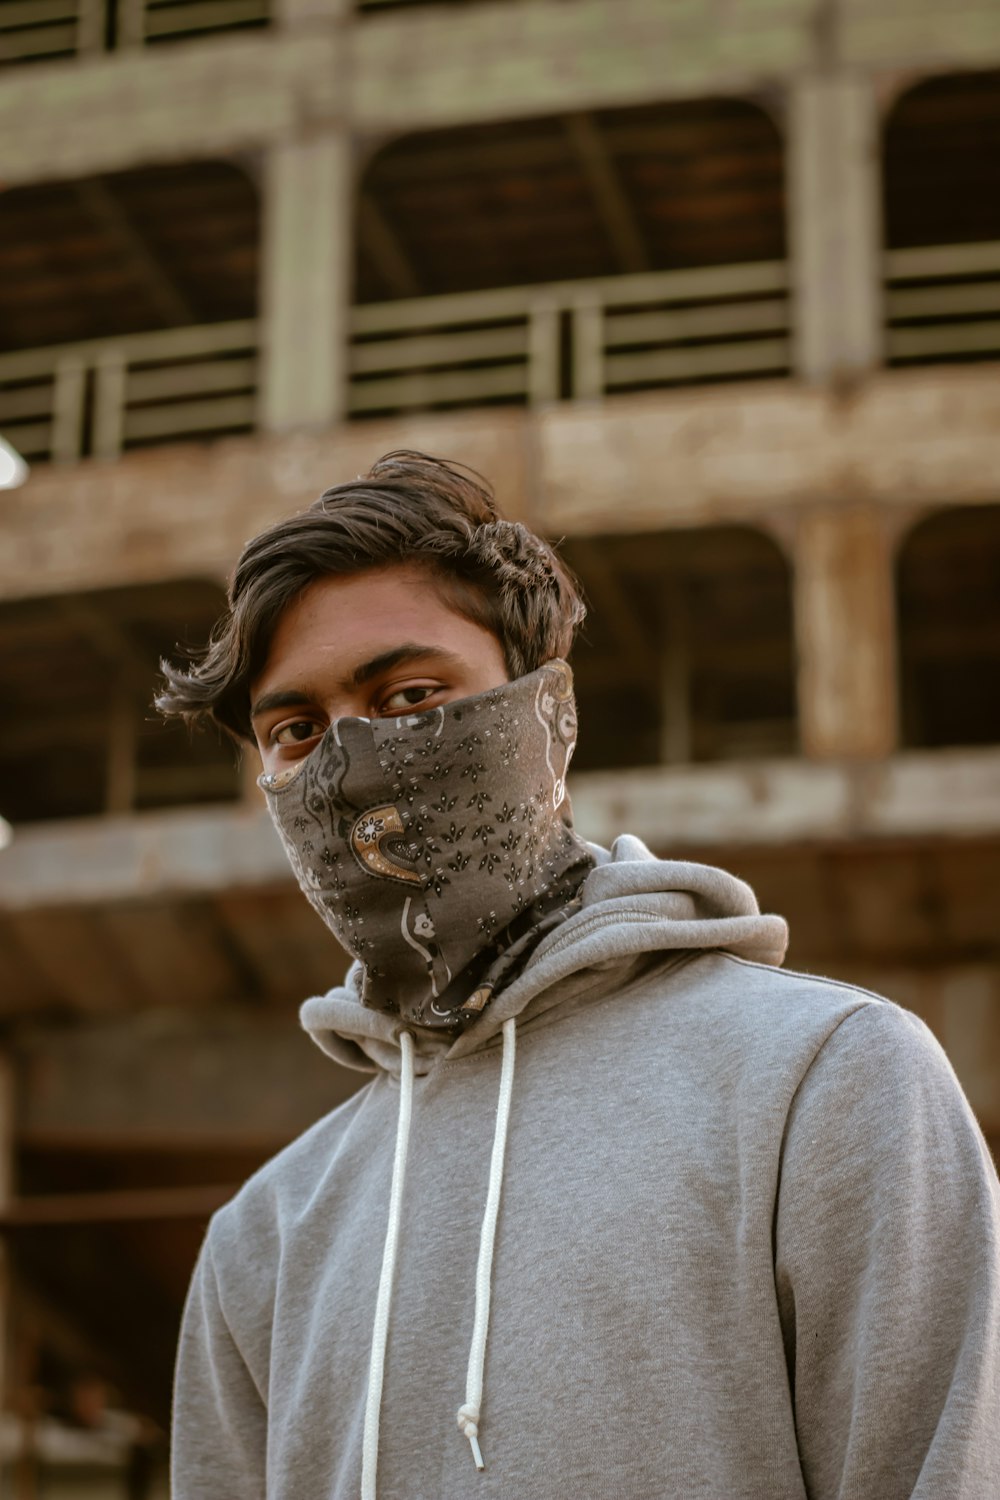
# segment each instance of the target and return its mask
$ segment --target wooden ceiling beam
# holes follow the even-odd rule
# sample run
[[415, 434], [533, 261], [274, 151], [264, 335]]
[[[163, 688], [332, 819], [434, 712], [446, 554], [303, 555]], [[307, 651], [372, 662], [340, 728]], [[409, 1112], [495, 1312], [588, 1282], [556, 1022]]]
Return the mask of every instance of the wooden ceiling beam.
[[659, 669], [660, 640], [650, 638], [643, 628], [633, 602], [627, 594], [619, 571], [605, 565], [598, 546], [588, 540], [581, 539], [575, 544], [574, 552], [580, 563], [581, 578], [599, 616], [606, 627], [610, 629], [619, 652], [624, 659], [623, 675], [629, 679], [646, 683], [654, 692]]
[[420, 280], [398, 234], [389, 222], [383, 209], [370, 192], [360, 193], [357, 208], [357, 228], [360, 254], [370, 259], [391, 294], [403, 298], [418, 297], [422, 290]]
[[637, 217], [607, 144], [592, 113], [576, 112], [565, 117], [565, 130], [585, 177], [622, 272], [631, 273], [646, 271], [652, 267]]
[[178, 287], [131, 218], [107, 181], [99, 177], [81, 178], [75, 185], [76, 194], [85, 211], [132, 270], [165, 326], [189, 325], [199, 322], [197, 312]]
[[47, 1228], [25, 1229], [16, 1234], [15, 1267], [19, 1279], [78, 1330], [78, 1341], [101, 1354], [100, 1370], [120, 1388], [125, 1401], [164, 1424], [169, 1420], [170, 1378], [176, 1344], [178, 1310], [156, 1284], [145, 1267], [112, 1230], [67, 1225], [54, 1233]]
[[96, 654], [116, 670], [119, 679], [148, 699], [158, 664], [150, 660], [135, 646], [126, 629], [108, 613], [91, 600], [70, 596], [54, 596], [52, 603], [53, 609], [77, 635], [82, 637]]

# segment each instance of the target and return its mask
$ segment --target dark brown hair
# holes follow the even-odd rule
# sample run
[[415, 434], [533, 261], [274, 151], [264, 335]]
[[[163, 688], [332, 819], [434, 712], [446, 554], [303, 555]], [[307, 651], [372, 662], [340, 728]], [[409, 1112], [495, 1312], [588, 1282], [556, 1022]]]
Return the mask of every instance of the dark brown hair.
[[490, 630], [500, 643], [512, 680], [555, 657], [567, 655], [585, 611], [577, 583], [549, 545], [521, 524], [502, 519], [488, 485], [470, 469], [403, 449], [380, 458], [367, 475], [327, 490], [308, 510], [276, 523], [246, 544], [231, 581], [226, 612], [217, 624], [203, 653], [186, 668], [162, 661], [165, 683], [155, 702], [161, 713], [194, 722], [210, 719], [237, 738], [252, 740], [249, 686], [263, 668], [278, 619], [307, 586], [324, 575], [348, 575], [415, 560], [427, 566], [450, 608]]

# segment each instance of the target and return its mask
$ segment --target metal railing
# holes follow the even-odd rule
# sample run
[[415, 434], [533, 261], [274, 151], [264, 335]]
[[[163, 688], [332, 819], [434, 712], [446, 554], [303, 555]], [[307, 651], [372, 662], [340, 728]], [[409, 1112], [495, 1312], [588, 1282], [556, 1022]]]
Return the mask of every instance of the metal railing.
[[[785, 264], [763, 263], [524, 287], [362, 306], [353, 310], [348, 403], [352, 417], [508, 403], [538, 404], [561, 399], [595, 399], [621, 391], [788, 372], [789, 350]], [[88, 454], [107, 459], [138, 445], [249, 430], [256, 424], [258, 325], [249, 321], [175, 329], [0, 355], [0, 430], [27, 459], [71, 461]]]
[[561, 399], [596, 399], [620, 390], [787, 373], [790, 361], [786, 269], [784, 262], [756, 263], [499, 289], [358, 307], [353, 316], [350, 409], [356, 415], [434, 407], [480, 405], [512, 400], [534, 404]]
[[892, 250], [886, 255], [886, 357], [891, 364], [910, 364], [1000, 357], [1000, 242], [982, 242]]
[[0, 430], [27, 460], [72, 461], [86, 455], [113, 459], [126, 447], [178, 439], [251, 430], [255, 424], [257, 379], [256, 323], [250, 320], [214, 325], [202, 325], [0, 355]]
[[0, 64], [40, 61], [139, 46], [188, 36], [267, 25], [271, 17], [271, 0], [0, 0]]
[[0, 0], [0, 64], [35, 61], [95, 52], [103, 49], [105, 32], [105, 0]]
[[[757, 263], [508, 288], [359, 306], [352, 311], [348, 411], [354, 417], [454, 408], [598, 399], [623, 392], [790, 373], [788, 269], [784, 262]], [[253, 430], [258, 414], [258, 326], [246, 321], [166, 330], [0, 355], [0, 430], [29, 461], [106, 457], [140, 445]], [[1000, 242], [891, 251], [887, 256], [887, 359], [894, 365], [1000, 357]]]

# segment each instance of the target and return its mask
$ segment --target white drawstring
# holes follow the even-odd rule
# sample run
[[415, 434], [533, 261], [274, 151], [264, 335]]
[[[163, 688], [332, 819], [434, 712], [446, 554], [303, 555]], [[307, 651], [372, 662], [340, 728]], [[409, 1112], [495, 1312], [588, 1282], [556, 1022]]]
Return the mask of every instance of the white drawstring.
[[503, 1047], [501, 1076], [487, 1198], [482, 1226], [476, 1278], [474, 1327], [468, 1365], [465, 1402], [457, 1412], [458, 1427], [469, 1440], [477, 1469], [482, 1471], [485, 1467], [478, 1439], [491, 1294], [491, 1282], [495, 1234], [502, 1186], [515, 1063], [515, 1019], [511, 1018], [503, 1023]]
[[400, 1037], [402, 1054], [399, 1111], [391, 1185], [389, 1214], [376, 1304], [364, 1425], [362, 1464], [361, 1500], [376, 1500], [376, 1475], [378, 1455], [380, 1412], [392, 1288], [399, 1237], [402, 1198], [410, 1131], [414, 1072], [414, 1045], [412, 1036], [404, 1030]]
[[[476, 1278], [474, 1327], [468, 1365], [465, 1402], [457, 1412], [458, 1426], [470, 1442], [477, 1469], [485, 1468], [478, 1439], [490, 1306], [494, 1244], [503, 1177], [515, 1064], [516, 1023], [514, 1017], [504, 1022], [501, 1075], [487, 1195], [481, 1232]], [[409, 1032], [400, 1033], [402, 1055], [399, 1110], [388, 1219], [374, 1321], [363, 1437], [361, 1500], [375, 1500], [381, 1404], [392, 1289], [399, 1238], [402, 1200], [410, 1129], [414, 1075], [414, 1041]]]

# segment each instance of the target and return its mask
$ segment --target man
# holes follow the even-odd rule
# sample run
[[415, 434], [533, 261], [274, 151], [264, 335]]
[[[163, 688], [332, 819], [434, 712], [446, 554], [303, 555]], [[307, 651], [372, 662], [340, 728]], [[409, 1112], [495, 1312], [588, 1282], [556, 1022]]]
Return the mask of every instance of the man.
[[264, 1167], [213, 1220], [190, 1291], [177, 1366], [174, 1477], [175, 1500], [460, 1500], [620, 1500], [800, 1500], [987, 1500], [1000, 1495], [1000, 1192], [985, 1145], [943, 1053], [917, 1018], [863, 990], [779, 970], [786, 931], [736, 878], [704, 866], [657, 860], [632, 836], [600, 851], [573, 832], [564, 781], [577, 730], [566, 654], [583, 611], [575, 585], [545, 542], [499, 516], [486, 489], [457, 467], [401, 452], [250, 542], [237, 566], [228, 611], [203, 658], [189, 670], [165, 666], [164, 712], [211, 719], [259, 749], [268, 804], [306, 897], [357, 960], [345, 985], [303, 1005], [303, 1026], [333, 1059], [375, 1075], [368, 1085]]

